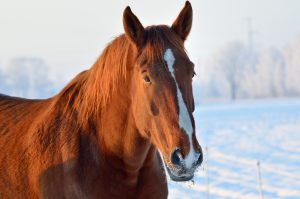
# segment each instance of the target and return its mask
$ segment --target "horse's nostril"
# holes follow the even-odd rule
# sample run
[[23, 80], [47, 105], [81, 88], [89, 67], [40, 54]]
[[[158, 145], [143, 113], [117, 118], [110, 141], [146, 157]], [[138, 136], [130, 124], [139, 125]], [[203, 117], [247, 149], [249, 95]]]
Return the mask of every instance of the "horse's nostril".
[[180, 166], [181, 164], [182, 159], [182, 155], [179, 149], [178, 148], [174, 150], [171, 155], [171, 162], [175, 165]]
[[201, 147], [199, 149], [199, 157], [197, 161], [197, 165], [200, 165], [203, 161], [203, 153]]
[[197, 165], [200, 165], [203, 161], [203, 154], [201, 152], [197, 161]]

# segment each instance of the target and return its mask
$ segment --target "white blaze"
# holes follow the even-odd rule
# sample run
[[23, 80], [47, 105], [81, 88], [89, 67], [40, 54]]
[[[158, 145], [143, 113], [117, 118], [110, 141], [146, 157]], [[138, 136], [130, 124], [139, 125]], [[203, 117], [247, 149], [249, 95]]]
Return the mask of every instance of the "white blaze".
[[164, 60], [167, 62], [168, 68], [175, 82], [177, 90], [177, 95], [179, 110], [179, 125], [187, 134], [189, 138], [190, 148], [189, 154], [185, 157], [185, 164], [187, 168], [191, 168], [197, 157], [197, 153], [196, 155], [193, 145], [192, 138], [193, 129], [190, 116], [185, 103], [181, 92], [178, 86], [178, 84], [176, 80], [174, 68], [175, 59], [173, 53], [171, 49], [167, 49], [164, 55]]

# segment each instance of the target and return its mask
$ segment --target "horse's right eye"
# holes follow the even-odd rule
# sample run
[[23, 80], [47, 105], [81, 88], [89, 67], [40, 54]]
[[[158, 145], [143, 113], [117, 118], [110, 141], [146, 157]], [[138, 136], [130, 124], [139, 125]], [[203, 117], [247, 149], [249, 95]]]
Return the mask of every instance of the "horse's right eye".
[[149, 85], [151, 84], [151, 81], [148, 75], [144, 75], [144, 77], [143, 78], [145, 82]]

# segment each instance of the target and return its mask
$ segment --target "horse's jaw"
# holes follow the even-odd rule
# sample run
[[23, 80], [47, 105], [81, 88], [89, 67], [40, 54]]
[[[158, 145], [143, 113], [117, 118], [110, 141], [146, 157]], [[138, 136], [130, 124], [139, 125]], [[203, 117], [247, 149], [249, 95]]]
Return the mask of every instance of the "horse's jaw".
[[179, 182], [188, 181], [193, 179], [194, 175], [194, 173], [195, 169], [190, 170], [192, 171], [187, 171], [184, 169], [177, 169], [172, 167], [166, 166], [166, 169], [169, 175], [171, 180]]

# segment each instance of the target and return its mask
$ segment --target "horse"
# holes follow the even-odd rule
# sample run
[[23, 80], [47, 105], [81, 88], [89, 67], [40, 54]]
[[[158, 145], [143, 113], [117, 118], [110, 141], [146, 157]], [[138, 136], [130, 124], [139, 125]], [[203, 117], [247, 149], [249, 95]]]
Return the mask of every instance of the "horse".
[[155, 25], [144, 27], [128, 6], [124, 11], [123, 16], [124, 33], [115, 38], [105, 49], [90, 69], [80, 73], [57, 94], [49, 99], [26, 99], [4, 95], [0, 95], [0, 198], [6, 199], [15, 198], [71, 199], [116, 198], [168, 198], [167, 173], [173, 181], [187, 181], [192, 179], [203, 158], [202, 150], [196, 138], [193, 112], [195, 108], [192, 90], [192, 79], [194, 75], [194, 65], [187, 55], [184, 44], [192, 26], [192, 7], [188, 0], [172, 25]]

